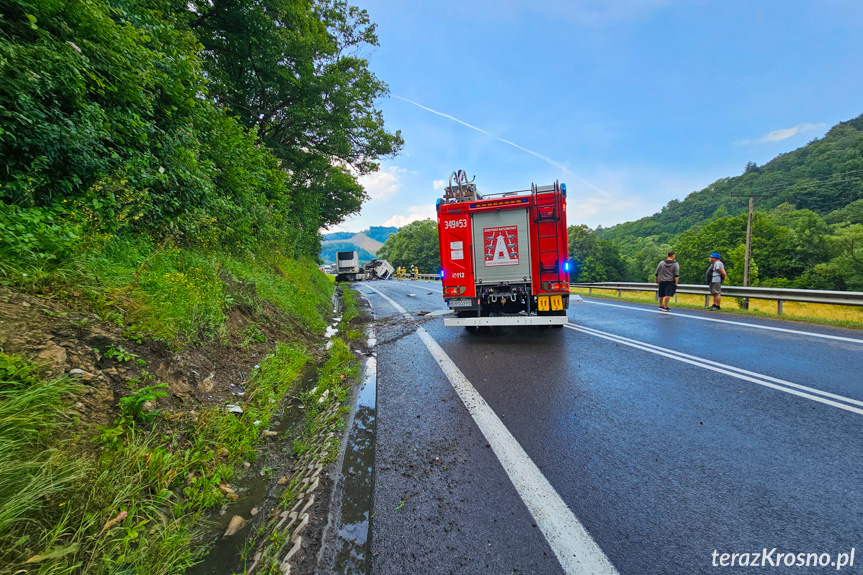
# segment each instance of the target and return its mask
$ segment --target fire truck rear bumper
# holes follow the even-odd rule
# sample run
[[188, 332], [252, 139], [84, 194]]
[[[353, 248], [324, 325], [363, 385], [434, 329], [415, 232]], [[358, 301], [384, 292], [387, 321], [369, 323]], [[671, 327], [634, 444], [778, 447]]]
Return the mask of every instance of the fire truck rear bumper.
[[464, 318], [448, 317], [444, 317], [443, 322], [445, 326], [502, 326], [525, 325], [564, 325], [568, 323], [568, 318], [565, 316], [525, 316], [481, 317]]

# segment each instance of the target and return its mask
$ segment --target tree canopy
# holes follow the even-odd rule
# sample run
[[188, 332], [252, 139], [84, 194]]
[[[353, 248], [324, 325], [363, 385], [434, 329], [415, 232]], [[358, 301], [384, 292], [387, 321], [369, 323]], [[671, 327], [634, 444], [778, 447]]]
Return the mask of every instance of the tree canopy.
[[403, 266], [408, 267], [415, 265], [419, 268], [421, 273], [437, 273], [441, 267], [437, 223], [432, 220], [420, 220], [406, 225], [387, 238], [383, 246], [378, 250], [377, 257], [381, 259], [386, 259], [396, 267]]
[[373, 75], [361, 53], [378, 42], [366, 12], [337, 0], [192, 1], [168, 0], [8, 0], [0, 19], [0, 152], [6, 168], [0, 175], [0, 205], [5, 210], [42, 209], [71, 225], [74, 221], [101, 233], [135, 232], [160, 236], [171, 234], [190, 244], [218, 244], [229, 249], [272, 248], [289, 255], [318, 255], [318, 229], [358, 212], [366, 196], [356, 177], [377, 169], [377, 159], [397, 153], [403, 143], [398, 132], [388, 132], [374, 102], [387, 94], [387, 86]]

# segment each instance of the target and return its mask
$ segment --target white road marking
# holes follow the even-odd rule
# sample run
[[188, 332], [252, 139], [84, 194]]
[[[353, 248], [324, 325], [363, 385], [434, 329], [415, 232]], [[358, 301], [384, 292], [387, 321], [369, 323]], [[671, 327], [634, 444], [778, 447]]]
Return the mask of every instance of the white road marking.
[[863, 344], [863, 339], [853, 338], [791, 329], [771, 326], [726, 320], [710, 317], [678, 313], [669, 314], [658, 310], [639, 306], [629, 306], [589, 300], [584, 301], [589, 304], [623, 308], [625, 309], [659, 314], [673, 317], [677, 317], [728, 324], [749, 328], [775, 331], [794, 334], [854, 343]]
[[[604, 553], [510, 432], [466, 377], [433, 338], [421, 327], [417, 327], [417, 333], [448, 379], [493, 450], [511, 481], [548, 542], [565, 572], [569, 575], [618, 575], [617, 571]], [[414, 319], [403, 307], [378, 290], [370, 286], [364, 286], [375, 292], [383, 298], [407, 319]]]
[[[578, 301], [583, 301], [590, 304], [622, 308], [626, 309], [659, 314], [667, 316], [676, 317], [727, 324], [749, 328], [767, 330], [839, 341], [863, 344], [863, 338], [855, 338], [797, 330], [786, 328], [728, 320], [711, 317], [705, 317], [682, 313], [669, 314], [658, 310], [637, 306], [630, 306], [590, 300], [584, 299], [573, 293], [571, 297], [574, 296], [578, 298]], [[429, 286], [421, 286], [442, 293], [442, 288], [435, 287], [433, 284]], [[415, 284], [405, 284], [417, 287], [422, 287]]]
[[[711, 360], [690, 355], [591, 328], [576, 325], [566, 324], [567, 328], [612, 341], [706, 369], [788, 393], [855, 413], [863, 415], [863, 409], [853, 405], [859, 405], [863, 406], [863, 402], [800, 385], [723, 364]], [[826, 397], [821, 397], [813, 394], [818, 394]]]
[[622, 336], [601, 331], [594, 328], [583, 326], [577, 326], [587, 331], [594, 332], [598, 335], [610, 335], [619, 340], [629, 342], [654, 349], [663, 352], [673, 354], [700, 362], [710, 362], [711, 364], [749, 376], [755, 377], [781, 385], [795, 388], [830, 398], [835, 399], [863, 407], [863, 401], [856, 400], [799, 384], [732, 366], [718, 363], [712, 360], [661, 347]]
[[429, 285], [413, 284], [404, 284], [410, 286], [423, 288], [424, 289], [428, 289], [442, 293], [442, 289], [441, 287], [437, 287], [434, 283], [430, 282], [429, 281]]

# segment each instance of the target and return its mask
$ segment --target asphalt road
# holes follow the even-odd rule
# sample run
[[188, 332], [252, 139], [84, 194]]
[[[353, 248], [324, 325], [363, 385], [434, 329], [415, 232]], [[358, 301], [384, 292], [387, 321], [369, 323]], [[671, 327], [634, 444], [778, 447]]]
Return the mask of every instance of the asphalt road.
[[[781, 553], [830, 553], [832, 562], [855, 549], [854, 564], [841, 572], [863, 574], [863, 334], [854, 331], [688, 310], [662, 314], [649, 306], [594, 300], [571, 304], [569, 329], [497, 328], [472, 334], [418, 313], [444, 309], [439, 286], [431, 282], [393, 281], [356, 284], [375, 310], [378, 347], [377, 426], [371, 548], [373, 574], [480, 573], [571, 573], [616, 572], [632, 575], [759, 572], [802, 573], [836, 572], [836, 565], [784, 567]], [[723, 553], [748, 553], [747, 561], [766, 563], [767, 567], [718, 567]], [[468, 387], [482, 399], [462, 401]], [[754, 555], [764, 549], [777, 549], [765, 559]]]

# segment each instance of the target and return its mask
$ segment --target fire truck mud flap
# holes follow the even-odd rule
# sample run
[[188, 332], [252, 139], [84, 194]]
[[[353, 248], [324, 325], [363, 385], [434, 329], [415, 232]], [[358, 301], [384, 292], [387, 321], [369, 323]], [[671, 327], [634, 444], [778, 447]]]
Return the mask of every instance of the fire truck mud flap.
[[444, 326], [512, 326], [535, 325], [543, 326], [560, 325], [564, 325], [568, 323], [568, 318], [565, 316], [523, 316], [489, 317], [471, 317], [467, 318], [443, 317]]

